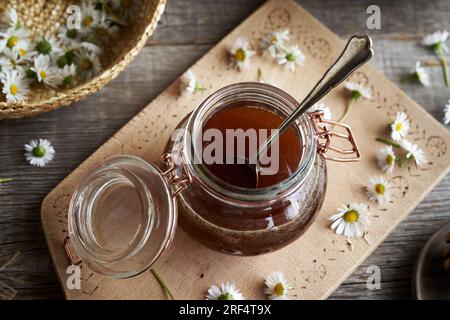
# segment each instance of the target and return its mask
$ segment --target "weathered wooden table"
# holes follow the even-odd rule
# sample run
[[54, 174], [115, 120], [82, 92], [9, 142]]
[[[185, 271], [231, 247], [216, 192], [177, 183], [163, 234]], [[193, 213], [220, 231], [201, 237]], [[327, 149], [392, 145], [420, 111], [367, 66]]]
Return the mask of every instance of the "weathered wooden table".
[[[0, 121], [0, 177], [10, 177], [15, 181], [0, 186], [0, 264], [5, 261], [16, 251], [21, 251], [20, 259], [4, 273], [9, 276], [22, 277], [24, 282], [14, 286], [18, 293], [17, 298], [63, 298], [51, 263], [40, 222], [40, 204], [45, 195], [90, 154], [154, 98], [205, 52], [261, 4], [262, 0], [197, 0], [193, 1], [171, 0], [156, 32], [139, 55], [125, 71], [100, 92], [83, 101], [66, 108], [33, 118]], [[366, 8], [374, 1], [309, 0], [298, 2], [322, 22], [343, 37], [358, 31], [368, 32], [373, 35], [376, 52], [373, 63], [435, 117], [441, 120], [443, 106], [450, 98], [450, 89], [444, 86], [439, 65], [435, 61], [433, 54], [419, 45], [420, 37], [438, 29], [450, 29], [450, 2], [445, 0], [413, 1], [409, 0], [387, 1], [375, 1], [381, 7], [381, 30], [372, 31], [366, 30]], [[411, 298], [411, 277], [416, 256], [427, 238], [441, 225], [450, 219], [450, 177], [446, 177], [417, 208], [391, 235], [334, 293], [330, 298], [356, 299], [361, 298], [372, 299]], [[23, 144], [34, 138], [48, 138], [56, 147], [56, 159], [47, 167], [41, 169], [29, 166], [23, 156]], [[425, 62], [433, 76], [433, 88], [426, 88], [402, 80], [413, 68], [417, 60]], [[381, 269], [381, 290], [370, 290], [366, 289], [367, 269], [371, 265], [378, 265]]]

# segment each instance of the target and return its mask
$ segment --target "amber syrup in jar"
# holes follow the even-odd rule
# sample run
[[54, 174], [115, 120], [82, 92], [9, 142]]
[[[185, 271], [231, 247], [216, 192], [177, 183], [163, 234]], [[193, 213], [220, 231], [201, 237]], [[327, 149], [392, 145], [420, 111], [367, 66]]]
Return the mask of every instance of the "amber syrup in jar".
[[[206, 164], [207, 169], [215, 176], [223, 181], [235, 186], [247, 188], [262, 188], [271, 186], [281, 182], [289, 177], [297, 168], [299, 164], [301, 156], [301, 138], [294, 128], [290, 128], [282, 134], [278, 140], [278, 151], [272, 155], [270, 147], [268, 153], [273, 161], [279, 162], [275, 171], [270, 174], [264, 174], [248, 163], [248, 159], [251, 157], [250, 140], [241, 141], [244, 145], [244, 154], [238, 150], [238, 141], [233, 141], [227, 152], [227, 146], [228, 140], [224, 139], [222, 154], [223, 155], [220, 163]], [[241, 101], [233, 103], [222, 108], [214, 113], [206, 122], [203, 127], [204, 132], [209, 129], [218, 129], [223, 137], [227, 137], [227, 131], [231, 131], [235, 132], [240, 129], [247, 133], [249, 130], [253, 132], [258, 146], [263, 143], [273, 130], [277, 128], [283, 121], [283, 117], [266, 108], [261, 103]], [[226, 158], [229, 154], [230, 149], [232, 151], [230, 163], [227, 163]], [[267, 135], [259, 135], [260, 130], [267, 132]], [[204, 143], [203, 148], [207, 147], [209, 143]]]

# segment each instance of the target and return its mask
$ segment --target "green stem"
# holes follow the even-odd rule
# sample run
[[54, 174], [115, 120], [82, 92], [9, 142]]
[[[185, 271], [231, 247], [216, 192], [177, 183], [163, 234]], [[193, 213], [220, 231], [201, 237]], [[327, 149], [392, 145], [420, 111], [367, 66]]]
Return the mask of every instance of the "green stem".
[[399, 167], [401, 168], [410, 161], [412, 160], [412, 157], [408, 158], [405, 157], [405, 158], [400, 159], [399, 163]]
[[446, 86], [449, 87], [449, 77], [446, 62], [445, 58], [443, 54], [442, 49], [440, 49], [437, 54], [438, 54], [438, 58], [441, 64], [443, 69], [444, 81]]
[[377, 137], [375, 140], [382, 143], [389, 145], [396, 148], [401, 148], [401, 145], [393, 141], [388, 139], [382, 138]]
[[346, 108], [344, 112], [341, 116], [337, 121], [337, 122], [341, 122], [347, 115], [350, 109], [352, 103], [354, 99], [352, 98], [351, 97], [346, 106]]
[[13, 179], [11, 178], [0, 178], [0, 183], [3, 183], [13, 181]]
[[163, 280], [159, 274], [155, 269], [150, 269], [151, 272], [162, 288], [166, 294], [168, 296], [169, 300], [174, 300], [174, 297], [172, 293]]
[[266, 83], [263, 73], [262, 69], [260, 68], [258, 68], [258, 81], [264, 83]]

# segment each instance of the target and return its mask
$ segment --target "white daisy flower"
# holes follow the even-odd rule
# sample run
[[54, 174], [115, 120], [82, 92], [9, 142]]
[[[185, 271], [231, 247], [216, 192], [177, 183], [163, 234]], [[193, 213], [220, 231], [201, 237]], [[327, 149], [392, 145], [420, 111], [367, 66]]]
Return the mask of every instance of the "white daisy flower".
[[31, 140], [29, 144], [25, 144], [25, 156], [27, 160], [31, 165], [40, 167], [44, 167], [48, 163], [54, 159], [55, 151], [50, 141], [43, 139], [38, 140]]
[[205, 89], [196, 78], [193, 72], [189, 69], [181, 76], [180, 87], [181, 94], [191, 94], [196, 92], [199, 91], [205, 90]]
[[9, 28], [4, 32], [0, 32], [0, 52], [4, 50], [5, 48], [9, 48], [11, 49], [17, 46], [19, 47], [23, 46], [23, 42], [27, 40], [29, 36], [27, 31], [26, 30], [22, 28], [18, 29], [13, 28]]
[[402, 139], [400, 142], [401, 147], [407, 152], [406, 157], [407, 160], [414, 160], [414, 161], [417, 166], [421, 166], [426, 164], [427, 160], [424, 151], [415, 144], [412, 143], [405, 139]]
[[50, 37], [42, 36], [36, 43], [36, 50], [39, 54], [44, 55], [49, 55], [53, 57], [54, 56], [63, 52], [61, 45], [55, 36], [48, 36]]
[[423, 38], [422, 43], [424, 45], [430, 47], [434, 50], [437, 55], [442, 66], [444, 78], [445, 85], [448, 87], [450, 83], [449, 77], [447, 69], [447, 64], [444, 56], [444, 52], [449, 52], [445, 42], [447, 41], [449, 35], [447, 31], [436, 31], [436, 32], [427, 36]]
[[331, 229], [335, 231], [335, 233], [339, 235], [343, 235], [348, 238], [359, 238], [363, 237], [369, 226], [369, 208], [366, 204], [360, 203], [353, 203], [338, 209], [338, 213], [337, 213], [329, 218], [332, 222]]
[[96, 26], [100, 19], [100, 11], [95, 9], [95, 2], [93, 1], [88, 1], [84, 0], [81, 4], [80, 10], [81, 22], [81, 26], [83, 31], [86, 32], [90, 30]]
[[60, 29], [58, 34], [58, 38], [62, 46], [66, 47], [70, 47], [73, 48], [78, 46], [79, 40], [79, 33], [77, 29], [68, 29], [64, 27]]
[[270, 300], [289, 300], [289, 291], [293, 289], [293, 288], [287, 281], [283, 273], [284, 272], [276, 271], [270, 274], [265, 280], [265, 284], [266, 288], [264, 293], [268, 295]]
[[239, 70], [248, 69], [250, 66], [250, 59], [256, 52], [249, 50], [249, 44], [247, 39], [243, 37], [238, 37], [230, 50], [231, 57], [233, 65]]
[[20, 70], [6, 70], [1, 73], [0, 78], [3, 85], [2, 91], [5, 95], [8, 102], [17, 102], [25, 100], [30, 91], [28, 81], [25, 77], [25, 73]]
[[63, 68], [59, 69], [60, 77], [63, 84], [70, 87], [74, 85], [76, 82], [76, 73], [77, 69], [75, 64], [71, 64], [69, 65], [65, 65]]
[[341, 122], [347, 115], [353, 102], [359, 100], [360, 98], [371, 99], [371, 90], [368, 88], [358, 83], [350, 82], [346, 82], [344, 86], [346, 90], [350, 91], [350, 98], [347, 104], [344, 112], [339, 119], [338, 122]]
[[113, 24], [106, 14], [101, 14], [98, 22], [95, 27], [95, 34], [99, 37], [104, 39], [109, 37], [115, 35], [119, 30], [118, 26]]
[[34, 66], [30, 69], [35, 72], [37, 77], [38, 82], [39, 82], [51, 87], [56, 87], [61, 84], [62, 80], [61, 76], [57, 68], [51, 66], [50, 56], [39, 54], [34, 60]]
[[94, 52], [90, 52], [84, 49], [77, 53], [76, 62], [78, 70], [82, 78], [86, 80], [91, 78], [98, 74], [101, 70], [101, 63], [98, 56]]
[[101, 52], [101, 47], [91, 42], [85, 41], [80, 43], [80, 47], [84, 48], [89, 51], [97, 55], [99, 55]]
[[436, 51], [438, 51], [442, 49], [448, 53], [448, 49], [445, 43], [447, 40], [449, 35], [447, 31], [443, 30], [444, 31], [437, 31], [424, 37], [422, 40], [422, 45], [426, 46], [431, 47]]
[[380, 176], [376, 176], [371, 178], [370, 178], [368, 186], [366, 188], [367, 194], [370, 200], [377, 202], [380, 204], [387, 204], [391, 200], [390, 193], [391, 189], [391, 185], [389, 181]]
[[403, 112], [397, 112], [396, 118], [395, 118], [394, 122], [390, 125], [391, 129], [391, 138], [395, 141], [399, 141], [407, 136], [408, 132], [410, 128], [410, 122], [409, 124], [408, 116]]
[[208, 290], [207, 300], [245, 300], [243, 296], [233, 283], [226, 282], [221, 284], [221, 288], [218, 287], [213, 285]]
[[0, 59], [1, 70], [17, 70], [21, 68], [25, 68], [28, 64], [33, 58], [36, 52], [32, 51], [27, 51], [24, 49], [21, 50], [16, 47], [11, 48], [13, 49], [8, 48], [4, 48], [3, 55]]
[[356, 100], [360, 98], [371, 99], [371, 90], [368, 88], [358, 83], [350, 82], [346, 82], [345, 84], [345, 88], [350, 92], [352, 100]]
[[427, 87], [429, 87], [431, 83], [430, 80], [429, 75], [424, 67], [422, 67], [420, 61], [416, 62], [416, 65], [414, 73], [412, 75], [413, 79], [417, 81], [423, 85]]
[[278, 62], [278, 64], [283, 65], [288, 69], [294, 72], [295, 72], [295, 69], [296, 65], [302, 65], [304, 60], [305, 60], [305, 57], [299, 47], [299, 46], [295, 45], [290, 47], [283, 50], [283, 52], [277, 54]]
[[17, 14], [17, 13], [15, 9], [10, 9], [5, 12], [1, 19], [1, 23], [7, 25], [12, 28], [17, 29], [15, 30], [22, 28], [23, 25], [20, 19]]
[[450, 122], [450, 99], [445, 106], [444, 109], [444, 120], [443, 118], [444, 124], [448, 125]]
[[321, 102], [317, 102], [312, 106], [311, 110], [316, 111], [323, 111], [323, 119], [326, 120], [330, 120], [332, 119], [332, 115], [330, 107]]
[[260, 43], [260, 47], [263, 51], [264, 53], [268, 53], [274, 58], [276, 58], [278, 51], [282, 49], [284, 46], [284, 41], [290, 40], [289, 39], [289, 31], [290, 30], [286, 29], [284, 30], [271, 32], [261, 39]]
[[378, 165], [381, 170], [388, 173], [388, 174], [392, 174], [394, 169], [396, 160], [396, 156], [393, 150], [393, 146], [387, 146], [381, 149], [380, 149], [377, 155]]

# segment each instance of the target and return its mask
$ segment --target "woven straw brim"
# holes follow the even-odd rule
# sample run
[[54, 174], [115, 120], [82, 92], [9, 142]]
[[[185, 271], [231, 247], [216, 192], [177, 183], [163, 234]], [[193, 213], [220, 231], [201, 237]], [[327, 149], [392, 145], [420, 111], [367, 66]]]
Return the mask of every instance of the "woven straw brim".
[[[80, 100], [92, 93], [96, 92], [113, 79], [132, 61], [145, 44], [149, 36], [153, 33], [164, 10], [166, 0], [141, 0], [136, 18], [132, 18], [133, 24], [121, 29], [119, 39], [114, 45], [119, 46], [106, 51], [109, 55], [103, 54], [101, 59], [104, 67], [102, 72], [95, 77], [71, 89], [58, 91], [45, 89], [39, 90], [34, 90], [27, 100], [19, 103], [0, 101], [0, 119], [9, 118], [18, 118], [32, 116], [59, 108]], [[68, 5], [74, 4], [74, 0], [10, 0], [0, 2], [0, 15], [9, 7], [15, 8], [32, 36], [53, 34], [65, 23], [67, 15], [66, 10]]]

